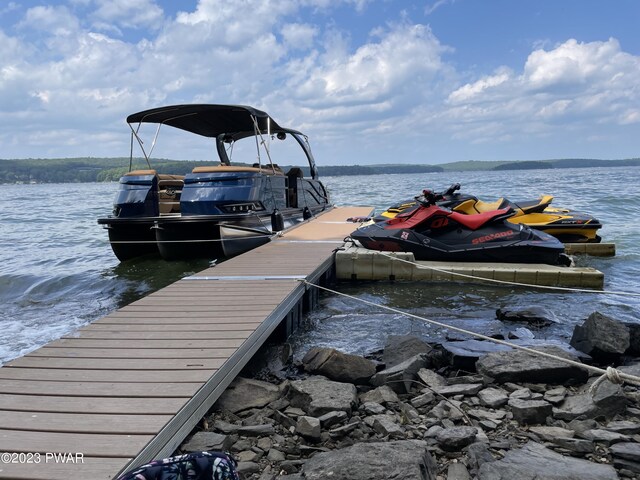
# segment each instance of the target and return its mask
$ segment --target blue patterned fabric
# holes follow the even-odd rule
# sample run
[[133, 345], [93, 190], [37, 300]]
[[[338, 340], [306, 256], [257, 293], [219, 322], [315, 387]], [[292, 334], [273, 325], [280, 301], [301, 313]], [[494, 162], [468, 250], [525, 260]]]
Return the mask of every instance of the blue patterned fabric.
[[220, 452], [197, 452], [154, 461], [130, 471], [119, 477], [118, 480], [240, 480], [236, 468], [236, 462], [231, 456]]

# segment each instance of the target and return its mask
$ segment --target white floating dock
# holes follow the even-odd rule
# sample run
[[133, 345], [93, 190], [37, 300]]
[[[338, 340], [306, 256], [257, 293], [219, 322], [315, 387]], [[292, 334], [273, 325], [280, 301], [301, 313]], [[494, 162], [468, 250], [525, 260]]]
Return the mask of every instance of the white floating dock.
[[[412, 253], [398, 252], [379, 252], [352, 245], [336, 252], [336, 277], [342, 280], [389, 280], [432, 281], [436, 282], [451, 281], [471, 283], [486, 283], [481, 280], [464, 277], [456, 274], [460, 274], [489, 279], [533, 285], [567, 287], [582, 287], [602, 289], [604, 284], [604, 274], [594, 268], [582, 267], [567, 267], [537, 264], [491, 263], [416, 261]], [[401, 259], [412, 263], [396, 260]]]

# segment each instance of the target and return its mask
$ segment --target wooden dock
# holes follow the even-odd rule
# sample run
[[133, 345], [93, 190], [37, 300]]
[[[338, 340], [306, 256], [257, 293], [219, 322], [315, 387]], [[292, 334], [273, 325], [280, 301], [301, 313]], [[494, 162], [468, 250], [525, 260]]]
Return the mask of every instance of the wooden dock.
[[357, 226], [344, 220], [349, 217], [370, 215], [372, 208], [335, 208], [295, 228], [270, 243], [168, 286], [109, 315], [76, 332], [0, 367], [0, 452], [14, 453], [0, 462], [0, 478], [33, 479], [64, 479], [75, 478], [110, 479], [127, 469], [171, 454], [275, 329], [290, 331], [317, 294], [298, 280], [305, 278], [317, 283], [333, 267], [335, 250]]

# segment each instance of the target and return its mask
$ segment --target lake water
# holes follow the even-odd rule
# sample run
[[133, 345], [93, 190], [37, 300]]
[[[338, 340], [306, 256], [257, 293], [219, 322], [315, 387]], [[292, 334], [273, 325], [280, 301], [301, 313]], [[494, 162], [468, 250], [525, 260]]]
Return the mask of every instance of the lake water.
[[[168, 262], [157, 259], [137, 260], [121, 263], [113, 256], [104, 230], [95, 222], [97, 218], [109, 214], [118, 184], [48, 184], [44, 185], [0, 185], [0, 362], [6, 362], [76, 329], [180, 278], [206, 268], [208, 261]], [[440, 190], [455, 182], [462, 183], [462, 190], [489, 200], [505, 195], [514, 201], [537, 198], [542, 192], [555, 195], [554, 204], [594, 214], [604, 225], [600, 234], [604, 241], [616, 243], [617, 255], [612, 258], [578, 257], [578, 265], [597, 268], [605, 273], [605, 289], [640, 293], [640, 227], [637, 213], [640, 209], [640, 196], [636, 191], [640, 178], [640, 167], [492, 172], [466, 172], [336, 177], [323, 178], [337, 205], [372, 205], [381, 210], [398, 200], [413, 196], [425, 188]], [[501, 286], [473, 286], [456, 283], [445, 284], [372, 282], [365, 284], [341, 284], [336, 288], [345, 293], [448, 323], [490, 333], [502, 332], [506, 327], [495, 320], [495, 309], [507, 307], [543, 306], [553, 313], [558, 321], [553, 327], [534, 332], [538, 338], [568, 339], [574, 326], [596, 310], [624, 321], [636, 322], [640, 317], [640, 298], [572, 292], [553, 292]], [[362, 353], [382, 347], [387, 334], [418, 333], [430, 341], [447, 337], [447, 332], [337, 296], [323, 294], [320, 309], [311, 313], [309, 325], [291, 339], [298, 356], [312, 345], [332, 346], [352, 353]]]

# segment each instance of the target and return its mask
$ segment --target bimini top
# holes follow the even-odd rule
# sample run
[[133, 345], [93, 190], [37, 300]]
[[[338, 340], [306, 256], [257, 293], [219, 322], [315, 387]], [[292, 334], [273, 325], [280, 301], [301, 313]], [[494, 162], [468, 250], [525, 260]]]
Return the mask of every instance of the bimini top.
[[280, 132], [299, 133], [279, 126], [267, 113], [249, 106], [235, 105], [193, 104], [160, 107], [128, 115], [127, 120], [128, 124], [143, 123], [151, 123], [164, 124], [206, 137], [217, 137], [223, 134], [229, 134], [230, 139], [236, 139], [256, 134], [254, 119], [261, 133], [271, 132], [276, 133]]

